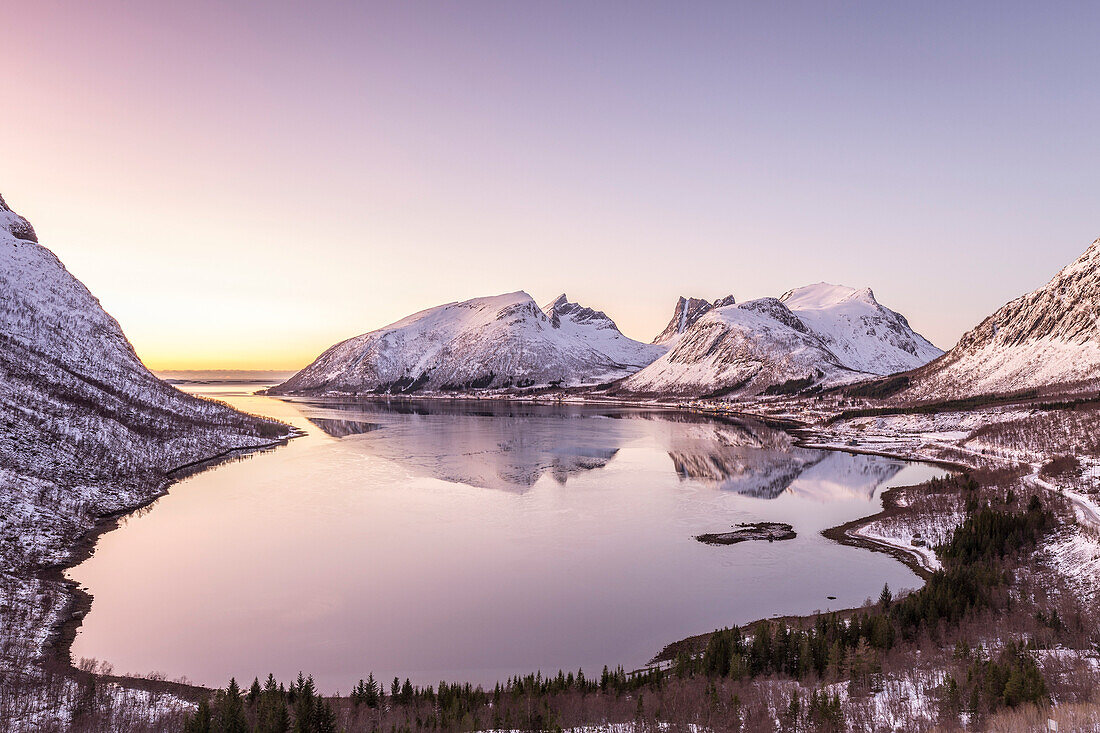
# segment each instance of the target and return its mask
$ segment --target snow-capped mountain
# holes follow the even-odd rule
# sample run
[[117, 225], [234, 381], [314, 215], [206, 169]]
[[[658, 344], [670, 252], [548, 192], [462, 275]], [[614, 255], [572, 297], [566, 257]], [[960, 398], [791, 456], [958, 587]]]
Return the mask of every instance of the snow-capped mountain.
[[584, 342], [616, 362], [634, 371], [651, 362], [665, 352], [664, 348], [632, 340], [622, 334], [613, 320], [604, 313], [569, 301], [563, 294], [542, 308], [554, 329], [559, 329], [562, 335]]
[[662, 332], [653, 340], [654, 344], [668, 345], [673, 342], [701, 317], [714, 308], [722, 307], [735, 304], [734, 296], [730, 295], [711, 303], [704, 299], [679, 297], [672, 317]]
[[855, 289], [824, 283], [819, 283], [786, 292], [780, 299], [812, 332], [820, 337], [828, 349], [845, 368], [871, 374], [889, 374], [907, 370], [941, 356], [943, 352], [913, 330], [904, 316], [880, 305], [870, 288]]
[[569, 302], [564, 294], [542, 309], [523, 291], [443, 305], [416, 313], [386, 327], [336, 344], [288, 381], [269, 391], [276, 394], [335, 392], [343, 393], [444, 391], [531, 386], [596, 384], [611, 381], [635, 372], [658, 357], [665, 350], [660, 346], [640, 343], [624, 336], [606, 314]]
[[1043, 287], [1009, 302], [963, 336], [947, 354], [911, 375], [912, 387], [900, 395], [907, 399], [941, 399], [1038, 389], [1055, 390], [1095, 390], [1100, 384], [1100, 242], [1099, 238], [1076, 260], [1058, 273]]
[[786, 292], [780, 299], [766, 298], [710, 309], [683, 332], [664, 356], [622, 382], [622, 390], [635, 393], [691, 396], [736, 394], [747, 395], [839, 384], [871, 376], [888, 374], [918, 367], [944, 353], [911, 329], [905, 317], [879, 304], [870, 289], [857, 289], [821, 283]]
[[[165, 469], [235, 447], [263, 443], [288, 431], [284, 426], [242, 414], [220, 404], [192, 397], [157, 379], [141, 362], [115, 320], [104, 311], [95, 297], [65, 269], [56, 256], [37, 242], [33, 228], [0, 198], [0, 486], [0, 570], [18, 567], [44, 535], [78, 531], [93, 513], [117, 510], [161, 488]], [[20, 486], [37, 494], [46, 484], [59, 493], [46, 504], [20, 500]]]
[[[72, 593], [68, 586], [39, 577], [37, 570], [66, 559], [77, 540], [93, 526], [97, 517], [141, 505], [164, 488], [168, 469], [219, 454], [227, 450], [265, 444], [288, 434], [288, 426], [242, 414], [221, 404], [192, 397], [157, 379], [140, 361], [116, 321], [103, 310], [95, 297], [38, 241], [32, 226], [0, 200], [0, 572], [12, 580], [0, 587], [0, 606], [12, 611], [5, 643], [24, 643], [22, 663], [35, 664], [46, 636]], [[0, 676], [14, 672], [6, 666], [17, 654], [0, 659]]]

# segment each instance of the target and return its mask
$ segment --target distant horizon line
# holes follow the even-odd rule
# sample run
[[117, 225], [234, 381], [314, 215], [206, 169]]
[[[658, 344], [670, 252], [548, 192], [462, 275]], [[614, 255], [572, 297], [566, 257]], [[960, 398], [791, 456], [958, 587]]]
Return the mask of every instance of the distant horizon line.
[[195, 374], [216, 372], [234, 374], [253, 374], [260, 373], [267, 374], [294, 373], [301, 370], [299, 368], [276, 369], [266, 368], [220, 368], [216, 367], [208, 368], [190, 368], [186, 369], [164, 368], [155, 368], [147, 366], [147, 368], [155, 374]]

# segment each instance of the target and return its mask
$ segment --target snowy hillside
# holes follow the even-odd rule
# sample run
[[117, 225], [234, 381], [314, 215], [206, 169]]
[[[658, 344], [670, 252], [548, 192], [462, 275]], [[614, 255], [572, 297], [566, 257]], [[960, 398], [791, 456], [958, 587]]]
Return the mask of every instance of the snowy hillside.
[[771, 391], [841, 383], [916, 368], [943, 353], [910, 328], [904, 317], [880, 305], [868, 288], [860, 290], [822, 283], [787, 292], [781, 299], [768, 298], [712, 309], [686, 329], [663, 357], [623, 382], [622, 389], [632, 393], [692, 396], [735, 394], [751, 395]]
[[384, 328], [338, 343], [285, 383], [269, 391], [278, 394], [332, 392], [343, 393], [447, 391], [528, 386], [597, 384], [626, 376], [658, 358], [664, 347], [640, 343], [625, 337], [605, 314], [570, 302], [563, 294], [542, 310], [525, 291], [443, 305], [416, 313]]
[[944, 357], [911, 375], [913, 386], [900, 396], [909, 399], [953, 398], [993, 393], [1009, 393], [1039, 388], [1063, 388], [1069, 390], [1095, 390], [1100, 384], [1100, 240], [1095, 240], [1078, 259], [1063, 269], [1043, 287], [1009, 302], [964, 336]]
[[789, 291], [779, 298], [811, 331], [821, 338], [825, 345], [844, 367], [871, 374], [889, 374], [907, 370], [938, 357], [944, 353], [913, 330], [904, 316], [880, 305], [869, 287], [857, 290], [847, 287], [820, 283]]
[[[67, 558], [73, 544], [92, 526], [97, 516], [126, 509], [149, 500], [164, 487], [167, 469], [233, 448], [265, 444], [287, 433], [285, 426], [239, 413], [223, 405], [191, 397], [160, 381], [143, 366], [118, 325], [49, 250], [37, 243], [33, 228], [0, 199], [0, 573], [18, 573], [20, 587], [8, 594], [45, 593], [49, 584], [30, 573]], [[14, 634], [44, 635], [50, 628], [28, 620], [30, 627], [15, 629]], [[0, 592], [0, 607], [13, 601]], [[64, 597], [55, 587], [51, 597]]]

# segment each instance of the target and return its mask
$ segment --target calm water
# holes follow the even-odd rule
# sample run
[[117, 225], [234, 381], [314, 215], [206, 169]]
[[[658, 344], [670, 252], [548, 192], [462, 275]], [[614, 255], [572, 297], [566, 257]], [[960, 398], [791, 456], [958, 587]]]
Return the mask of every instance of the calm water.
[[[213, 468], [175, 484], [168, 495], [100, 539], [95, 555], [69, 574], [93, 593], [95, 601], [76, 639], [72, 655], [110, 661], [118, 672], [157, 672], [215, 686], [272, 673], [285, 680], [305, 669], [326, 691], [347, 690], [368, 672], [433, 684], [443, 678], [489, 683], [515, 673], [642, 665], [668, 641], [765, 616], [847, 607], [876, 596], [885, 581], [895, 588], [917, 586], [920, 579], [886, 555], [839, 546], [819, 536], [822, 529], [878, 510], [881, 489], [938, 475], [940, 469], [881, 458], [795, 448], [786, 434], [758, 424], [631, 408], [538, 407], [495, 403], [286, 401], [251, 395], [243, 385], [194, 385], [190, 390], [224, 399], [240, 409], [285, 419], [309, 432], [287, 446]], [[692, 536], [759, 519], [790, 522], [799, 534], [794, 541], [715, 547], [697, 543]]]

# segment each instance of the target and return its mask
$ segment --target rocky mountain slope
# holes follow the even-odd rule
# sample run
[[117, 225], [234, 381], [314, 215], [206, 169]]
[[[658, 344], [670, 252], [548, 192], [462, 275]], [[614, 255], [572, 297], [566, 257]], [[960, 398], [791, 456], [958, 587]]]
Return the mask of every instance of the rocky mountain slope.
[[1095, 240], [1078, 259], [1063, 269], [1043, 287], [1009, 302], [963, 336], [955, 347], [940, 359], [910, 375], [912, 386], [898, 397], [904, 399], [949, 399], [995, 393], [1009, 393], [1040, 389], [1046, 391], [1095, 391], [1100, 385], [1100, 240]]
[[[20, 659], [35, 659], [52, 623], [39, 614], [59, 613], [66, 594], [30, 573], [69, 558], [72, 547], [98, 517], [144, 503], [164, 488], [168, 469], [234, 448], [261, 445], [286, 435], [287, 427], [239, 413], [221, 404], [191, 397], [160, 381], [143, 366], [118, 325], [48, 249], [38, 244], [33, 228], [0, 198], [0, 574], [8, 580], [0, 590], [0, 606], [10, 611], [0, 643], [28, 652]], [[32, 614], [19, 604], [22, 597], [38, 597]]]
[[669, 345], [676, 340], [692, 325], [700, 318], [708, 312], [716, 308], [736, 304], [734, 296], [729, 295], [713, 303], [703, 299], [680, 297], [675, 307], [673, 315], [663, 331], [651, 342], [655, 344]]
[[406, 393], [552, 385], [596, 384], [611, 381], [635, 372], [661, 355], [664, 347], [637, 342], [625, 337], [607, 315], [571, 302], [563, 295], [541, 309], [525, 291], [443, 305], [416, 313], [388, 326], [337, 344], [285, 383], [269, 391], [274, 394], [315, 393]]
[[911, 329], [905, 317], [879, 304], [870, 289], [856, 289], [822, 283], [790, 291], [779, 299], [765, 298], [709, 310], [686, 328], [664, 356], [622, 382], [621, 389], [629, 393], [689, 396], [752, 395], [770, 392], [788, 392], [819, 386], [825, 386], [912, 369], [944, 353]]

